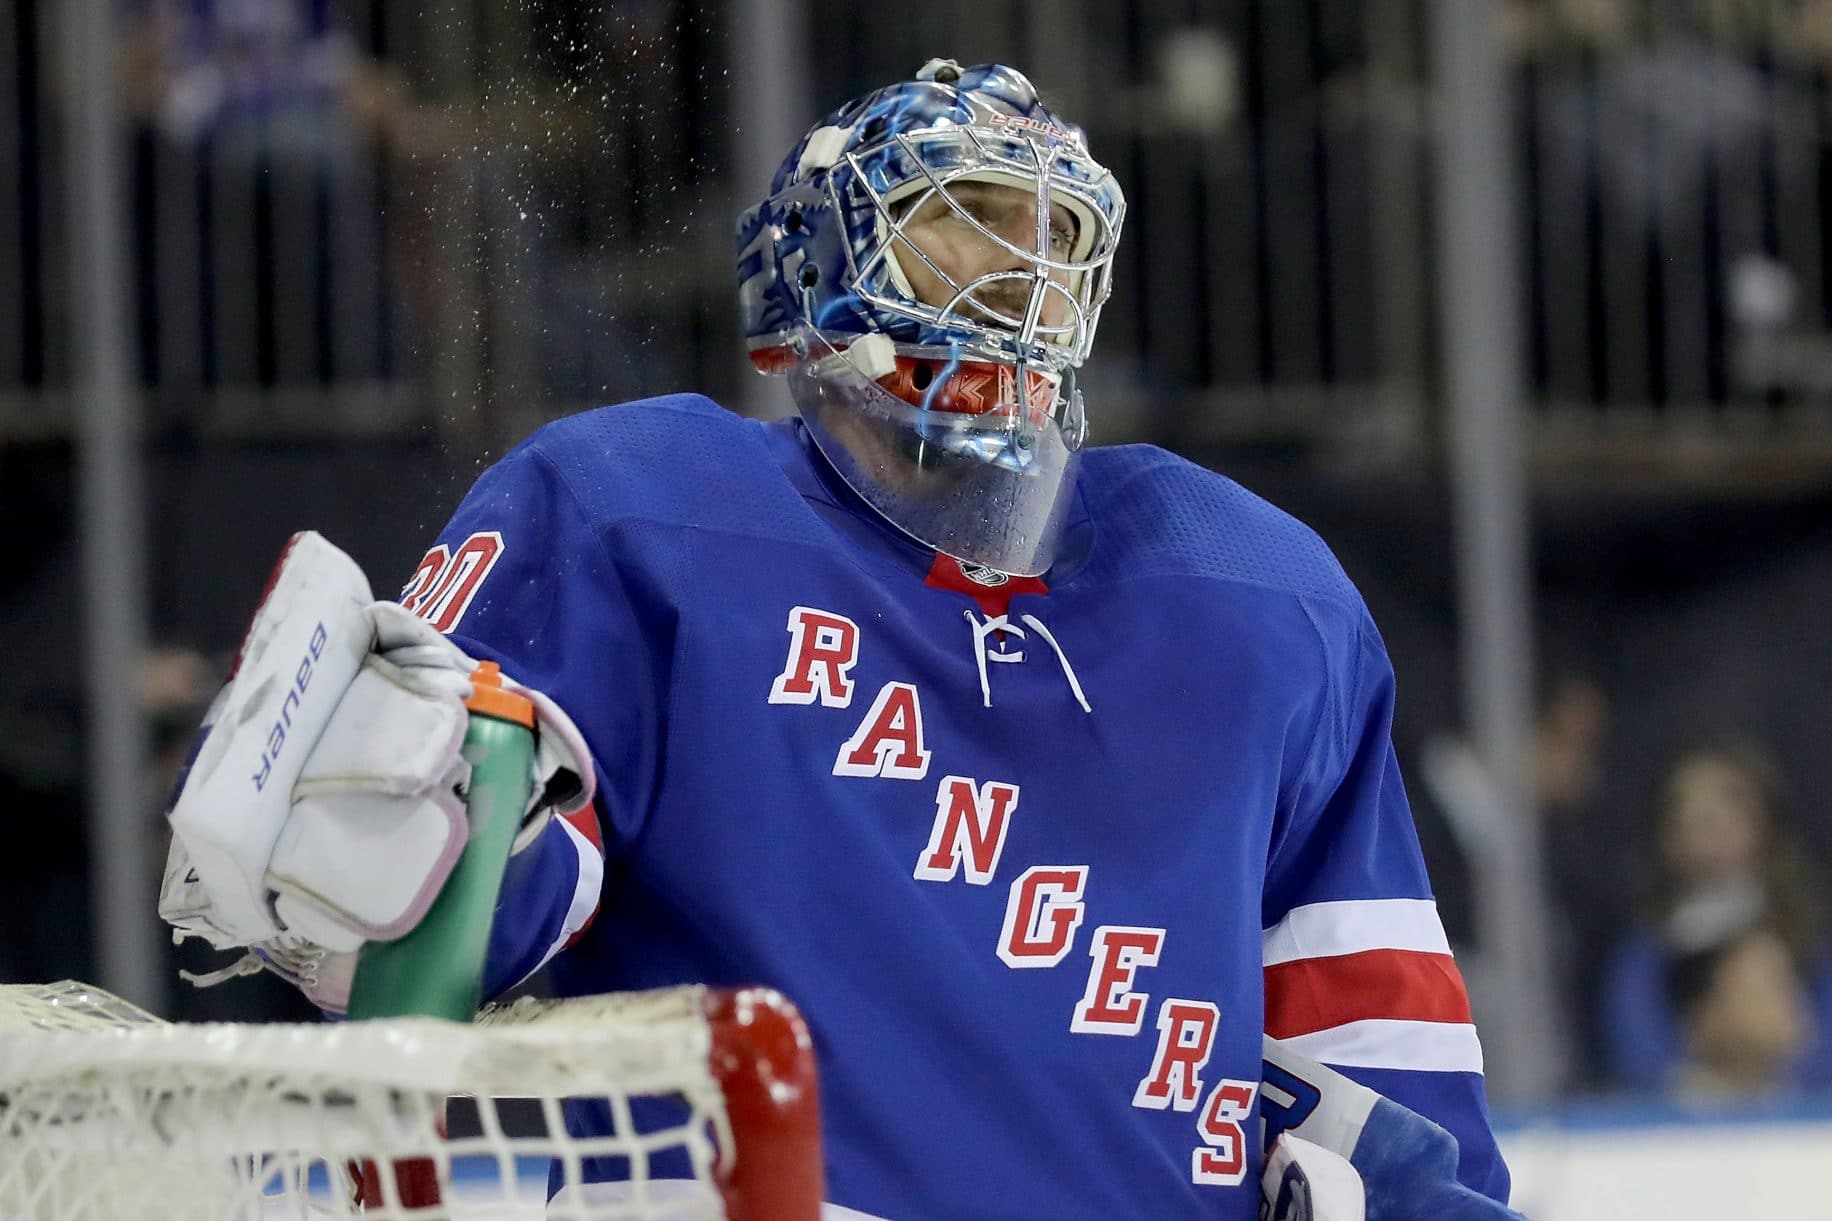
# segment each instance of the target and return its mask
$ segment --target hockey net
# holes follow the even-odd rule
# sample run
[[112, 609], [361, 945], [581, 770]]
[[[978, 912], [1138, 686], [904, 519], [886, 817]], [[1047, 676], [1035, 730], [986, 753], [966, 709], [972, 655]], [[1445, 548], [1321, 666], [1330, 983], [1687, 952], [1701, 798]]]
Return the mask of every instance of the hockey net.
[[[485, 1011], [472, 1026], [417, 1017], [320, 1025], [170, 1024], [92, 986], [65, 984], [0, 986], [0, 1216], [17, 1221], [115, 1221], [119, 1218], [251, 1219], [336, 1217], [604, 1221], [644, 1218], [816, 1218], [822, 1193], [816, 1093], [809, 1036], [791, 1006], [773, 991], [689, 988], [553, 1002], [526, 1000]], [[562, 1110], [590, 1108], [592, 1136], [570, 1134]], [[547, 1201], [550, 1168], [559, 1192]]]

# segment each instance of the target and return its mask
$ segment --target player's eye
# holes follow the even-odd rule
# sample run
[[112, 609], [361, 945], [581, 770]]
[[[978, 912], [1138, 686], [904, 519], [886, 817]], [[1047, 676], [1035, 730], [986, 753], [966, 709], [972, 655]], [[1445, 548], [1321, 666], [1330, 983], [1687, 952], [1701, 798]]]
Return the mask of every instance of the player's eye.
[[961, 212], [964, 216], [989, 229], [995, 228], [998, 219], [993, 210], [985, 201], [970, 197], [960, 203]]

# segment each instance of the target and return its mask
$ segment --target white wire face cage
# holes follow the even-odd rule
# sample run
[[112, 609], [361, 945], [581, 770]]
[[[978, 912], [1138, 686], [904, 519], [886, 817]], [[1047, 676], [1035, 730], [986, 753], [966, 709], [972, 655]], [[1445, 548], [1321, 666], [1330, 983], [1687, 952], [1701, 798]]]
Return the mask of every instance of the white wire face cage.
[[[994, 112], [983, 126], [947, 126], [896, 135], [879, 145], [847, 155], [850, 183], [870, 201], [875, 240], [851, 242], [849, 252], [865, 251], [851, 270], [853, 292], [874, 310], [913, 321], [938, 333], [924, 336], [927, 345], [952, 347], [965, 359], [1040, 367], [1054, 374], [1083, 363], [1091, 349], [1100, 310], [1111, 290], [1111, 265], [1123, 220], [1124, 198], [1110, 173], [1057, 130]], [[1002, 267], [962, 282], [941, 266], [904, 230], [936, 198], [1001, 254]], [[1034, 194], [1036, 223], [1026, 246], [988, 227], [953, 188], [962, 183], [990, 183]], [[912, 288], [905, 260], [919, 261], [951, 294], [945, 302], [921, 301]], [[1052, 250], [1052, 205], [1060, 205], [1074, 217], [1076, 231], [1066, 252]], [[982, 297], [994, 284], [1017, 283], [1025, 290], [1021, 313]], [[1046, 321], [1052, 311], [1060, 314], [1060, 322]]]
[[[874, 120], [851, 113], [808, 136], [792, 175], [813, 172], [806, 204], [782, 187], [743, 234], [743, 250], [769, 240], [776, 268], [759, 272], [752, 350], [775, 354], [758, 366], [784, 373], [809, 433], [836, 472], [877, 513], [915, 541], [969, 563], [1016, 575], [1040, 575], [1050, 568], [1073, 500], [1074, 476], [1087, 419], [1073, 373], [1091, 351], [1124, 218], [1124, 195], [1111, 174], [1088, 154], [1082, 133], [1036, 106], [1028, 83], [1013, 74], [1003, 94], [964, 88], [943, 107], [921, 106], [917, 123], [844, 151], [837, 147]], [[765, 307], [778, 284], [797, 323], [786, 328]], [[965, 185], [1004, 188], [995, 198]], [[937, 218], [951, 222], [945, 231], [923, 227]]]

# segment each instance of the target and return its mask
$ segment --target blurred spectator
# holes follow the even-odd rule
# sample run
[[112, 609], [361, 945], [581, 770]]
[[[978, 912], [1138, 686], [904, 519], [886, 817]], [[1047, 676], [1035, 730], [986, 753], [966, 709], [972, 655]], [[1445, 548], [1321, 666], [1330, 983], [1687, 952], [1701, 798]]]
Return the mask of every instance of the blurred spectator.
[[1788, 1093], [1797, 1083], [1800, 1060], [1814, 1039], [1814, 1024], [1802, 975], [1786, 939], [1776, 932], [1759, 925], [1742, 928], [1703, 948], [1674, 954], [1667, 969], [1668, 999], [1682, 1033], [1683, 1054], [1671, 1077], [1669, 1086], [1679, 1098], [1693, 1102], [1766, 1100]]
[[[331, 0], [136, 0], [126, 41], [126, 99], [131, 110], [148, 119], [174, 144], [211, 144], [249, 158], [302, 156], [317, 161], [337, 161], [360, 152], [363, 137], [380, 138], [411, 153], [425, 151], [429, 114], [413, 103], [397, 73], [364, 52], [344, 27]], [[440, 151], [450, 143], [442, 138], [429, 151]]]
[[387, 380], [401, 372], [396, 334], [401, 307], [424, 320], [434, 293], [398, 255], [404, 238], [393, 230], [422, 223], [415, 208], [384, 216], [383, 154], [412, 159], [450, 150], [465, 134], [451, 114], [418, 104], [397, 72], [363, 50], [330, 0], [126, 0], [129, 19], [124, 39], [124, 101], [138, 123], [134, 180], [143, 364], [148, 382], [170, 390], [184, 409], [197, 386]]
[[[1495, 816], [1486, 771], [1472, 745], [1456, 734], [1437, 734], [1426, 738], [1408, 775], [1415, 781], [1414, 803], [1441, 915], [1452, 943], [1471, 947], [1477, 940], [1471, 860], [1467, 859], [1475, 846], [1489, 838]], [[1573, 823], [1594, 795], [1601, 775], [1601, 754], [1609, 716], [1607, 699], [1593, 681], [1579, 675], [1559, 675], [1545, 684], [1538, 706], [1533, 769], [1536, 802], [1549, 828]]]
[[1620, 864], [1597, 850], [1598, 804], [1605, 775], [1612, 702], [1596, 682], [1580, 674], [1554, 675], [1542, 692], [1535, 738], [1534, 773], [1536, 807], [1540, 819], [1555, 963], [1569, 1027], [1577, 1035], [1571, 1069], [1575, 1081], [1592, 1081], [1599, 1054], [1593, 1020], [1609, 940], [1629, 913], [1622, 897]]
[[[150, 808], [162, 809], [209, 702], [222, 680], [216, 669], [200, 652], [184, 646], [162, 646], [151, 649], [141, 664], [137, 685], [140, 702], [147, 714], [151, 729], [151, 769], [148, 786]], [[161, 870], [165, 854], [159, 856]]]
[[[1561, 1026], [1582, 1031], [1602, 964], [1595, 948], [1619, 922], [1613, 899], [1620, 877], [1591, 841], [1593, 810], [1603, 772], [1603, 754], [1610, 717], [1609, 701], [1597, 683], [1579, 674], [1554, 674], [1540, 692], [1532, 766], [1533, 796], [1543, 832], [1548, 907], [1556, 941], [1553, 954], [1567, 1011], [1559, 1017]], [[1485, 993], [1480, 982], [1485, 973], [1483, 913], [1477, 897], [1511, 843], [1499, 824], [1506, 817], [1473, 744], [1454, 734], [1438, 734], [1427, 739], [1406, 771], [1415, 817], [1443, 924], [1475, 997]], [[1569, 1071], [1574, 1082], [1587, 1079], [1594, 1055], [1588, 1038], [1577, 1041]]]
[[[187, 376], [206, 385], [427, 380], [438, 403], [557, 401], [567, 409], [650, 392], [682, 379], [659, 375], [650, 327], [697, 325], [691, 291], [700, 273], [664, 256], [688, 247], [686, 227], [712, 163], [696, 142], [709, 121], [702, 82], [687, 79], [681, 52], [692, 27], [659, 0], [532, 0], [524, 7], [531, 39], [508, 41], [458, 74], [447, 64], [427, 74], [442, 85], [444, 105], [424, 102], [395, 67], [365, 50], [332, 0], [131, 0], [125, 95], [142, 126], [138, 181], [143, 339], [149, 382], [166, 387]], [[646, 309], [658, 297], [688, 318]], [[475, 423], [466, 408], [452, 422]]]
[[[1670, 1002], [1669, 981], [1703, 969], [1679, 965], [1698, 954], [1719, 954], [1745, 930], [1761, 925], [1801, 965], [1817, 1028], [1789, 1073], [1801, 1085], [1831, 1082], [1832, 957], [1823, 938], [1821, 914], [1808, 870], [1785, 821], [1778, 770], [1763, 753], [1743, 744], [1693, 750], [1675, 763], [1662, 792], [1656, 831], [1657, 864], [1652, 896], [1642, 921], [1617, 943], [1605, 979], [1602, 1022], [1610, 1075], [1618, 1084], [1651, 1092], [1672, 1081], [1686, 1051], [1687, 1025]], [[1751, 953], [1726, 971], [1758, 977], [1774, 964], [1740, 965]], [[1709, 1012], [1712, 1020], [1754, 1023], [1750, 1015]], [[1709, 999], [1710, 981], [1684, 991]]]
[[1535, 324], [1533, 389], [1556, 402], [1645, 397], [1653, 403], [1715, 401], [1809, 381], [1793, 346], [1775, 342], [1788, 330], [1793, 300], [1808, 294], [1819, 273], [1777, 237], [1782, 216], [1816, 204], [1824, 140], [1819, 105], [1829, 10], [1824, 3], [1747, 4], [1705, 0], [1515, 0], [1508, 8], [1508, 41], [1518, 59], [1530, 222], [1527, 261], [1539, 311], [1548, 315], [1578, 295], [1611, 317], [1613, 350], [1581, 352], [1550, 315]]

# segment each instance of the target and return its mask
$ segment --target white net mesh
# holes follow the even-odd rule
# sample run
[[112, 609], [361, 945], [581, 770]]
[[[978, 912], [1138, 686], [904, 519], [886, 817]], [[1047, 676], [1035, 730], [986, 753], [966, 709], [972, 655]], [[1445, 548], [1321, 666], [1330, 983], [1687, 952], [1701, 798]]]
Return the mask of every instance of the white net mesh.
[[[0, 1218], [45, 1219], [346, 1217], [611, 1219], [721, 1216], [720, 1196], [710, 1186], [718, 1150], [733, 1148], [724, 1101], [707, 1065], [712, 1040], [700, 988], [550, 1003], [527, 1001], [488, 1012], [471, 1026], [415, 1018], [321, 1026], [165, 1023], [98, 989], [67, 983], [0, 987]], [[562, 1121], [562, 1102], [597, 1108], [604, 1137], [573, 1138]], [[370, 1204], [358, 1207], [353, 1164], [367, 1161]], [[547, 1204], [548, 1167], [566, 1189]], [[443, 1134], [447, 1097], [469, 1096], [452, 1107], [450, 1135]], [[433, 1200], [414, 1186], [435, 1180]], [[622, 1180], [584, 1188], [589, 1178]]]

